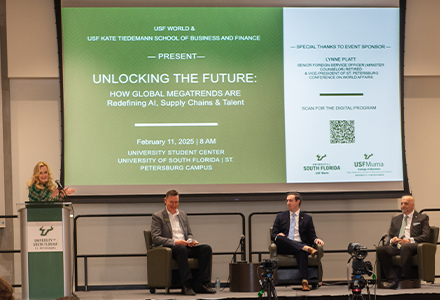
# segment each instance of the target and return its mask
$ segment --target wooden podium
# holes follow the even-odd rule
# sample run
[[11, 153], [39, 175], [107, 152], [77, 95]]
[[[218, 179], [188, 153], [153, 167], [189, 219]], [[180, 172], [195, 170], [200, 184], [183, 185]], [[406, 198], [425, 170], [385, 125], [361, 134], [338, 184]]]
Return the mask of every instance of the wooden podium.
[[71, 244], [70, 221], [71, 203], [61, 202], [48, 202], [36, 203], [31, 202], [25, 203], [25, 207], [19, 209], [20, 225], [21, 230], [22, 299], [55, 299], [72, 295], [71, 257]]

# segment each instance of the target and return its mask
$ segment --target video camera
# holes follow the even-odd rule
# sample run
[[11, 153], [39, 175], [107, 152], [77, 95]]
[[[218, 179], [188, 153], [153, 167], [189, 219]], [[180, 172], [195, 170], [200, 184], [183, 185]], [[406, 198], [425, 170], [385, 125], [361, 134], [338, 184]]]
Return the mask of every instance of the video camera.
[[352, 275], [349, 287], [352, 291], [352, 297], [349, 299], [356, 300], [362, 300], [362, 290], [366, 285], [368, 290], [367, 280], [361, 275], [368, 274], [366, 275], [370, 276], [374, 273], [372, 273], [373, 268], [371, 262], [363, 260], [368, 256], [367, 248], [357, 243], [350, 243], [348, 246], [348, 252], [351, 256], [348, 262], [353, 259], [352, 266]]
[[348, 246], [348, 252], [354, 260], [352, 264], [352, 267], [353, 271], [352, 275], [361, 275], [368, 274], [366, 275], [370, 276], [374, 273], [372, 273], [373, 268], [371, 262], [369, 261], [364, 261], [364, 260], [367, 256], [368, 255], [367, 248], [357, 243], [350, 243]]
[[272, 273], [273, 271], [277, 266], [277, 262], [274, 260], [266, 260], [268, 259], [264, 260], [263, 261], [261, 264], [261, 268], [263, 268], [266, 273]]
[[353, 256], [354, 256], [358, 259], [363, 259], [368, 255], [367, 250], [367, 248], [357, 243], [350, 243], [348, 246], [348, 253]]

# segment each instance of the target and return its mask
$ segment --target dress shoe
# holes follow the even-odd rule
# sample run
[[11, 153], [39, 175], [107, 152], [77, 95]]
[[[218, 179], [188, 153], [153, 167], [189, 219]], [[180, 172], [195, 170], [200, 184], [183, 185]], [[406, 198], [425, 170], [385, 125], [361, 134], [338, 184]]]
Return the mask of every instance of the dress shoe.
[[210, 287], [207, 285], [200, 284], [196, 284], [194, 287], [194, 291], [196, 291], [198, 293], [212, 294], [216, 293], [216, 290], [214, 288]]
[[204, 285], [207, 290], [208, 291], [210, 292], [208, 293], [215, 293], [217, 292], [216, 289], [211, 287], [210, 284], [206, 284]]
[[307, 250], [307, 252], [313, 257], [311, 258], [316, 258], [317, 254], [318, 254], [318, 250], [316, 250], [316, 249], [312, 247], [308, 247]]
[[397, 289], [399, 285], [398, 282], [394, 281], [390, 282], [386, 287], [388, 289]]
[[196, 294], [192, 288], [190, 287], [183, 286], [182, 290], [182, 294], [185, 295], [192, 296], [196, 295]]
[[303, 281], [302, 284], [302, 291], [310, 291], [310, 289], [309, 285], [307, 281]]

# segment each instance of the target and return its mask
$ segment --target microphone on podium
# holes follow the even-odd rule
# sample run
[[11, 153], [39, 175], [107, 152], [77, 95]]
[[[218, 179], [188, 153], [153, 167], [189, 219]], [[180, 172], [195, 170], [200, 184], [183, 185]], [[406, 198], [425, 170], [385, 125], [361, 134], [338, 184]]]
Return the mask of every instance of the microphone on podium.
[[64, 190], [64, 189], [59, 180], [55, 180], [56, 185], [57, 183], [57, 188], [59, 191], [59, 193], [60, 197], [65, 198], [67, 198], [67, 195], [65, 191]]
[[63, 188], [59, 180], [55, 180], [55, 184], [56, 183], [59, 190], [62, 190]]

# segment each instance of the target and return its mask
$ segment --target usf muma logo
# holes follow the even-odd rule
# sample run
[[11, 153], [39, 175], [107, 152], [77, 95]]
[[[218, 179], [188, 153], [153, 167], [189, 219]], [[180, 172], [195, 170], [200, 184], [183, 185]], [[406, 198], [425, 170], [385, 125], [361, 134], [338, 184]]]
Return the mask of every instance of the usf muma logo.
[[41, 236], [46, 236], [49, 232], [53, 230], [53, 226], [52, 225], [50, 229], [45, 229], [43, 225], [39, 230], [41, 231], [41, 235], [40, 233]]
[[317, 161], [322, 161], [326, 156], [326, 154], [325, 154], [322, 156], [321, 157], [318, 153], [318, 155], [316, 155], [317, 159]]
[[369, 154], [364, 154], [364, 158], [367, 160], [374, 155], [373, 154], [373, 153]]

